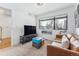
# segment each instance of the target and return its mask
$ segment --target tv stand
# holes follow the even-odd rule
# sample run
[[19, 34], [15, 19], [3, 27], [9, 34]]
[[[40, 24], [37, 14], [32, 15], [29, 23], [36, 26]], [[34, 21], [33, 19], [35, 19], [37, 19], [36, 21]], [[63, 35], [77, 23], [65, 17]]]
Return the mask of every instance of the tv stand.
[[37, 34], [32, 34], [28, 35], [20, 36], [20, 43], [23, 44], [32, 40], [32, 38], [37, 36]]

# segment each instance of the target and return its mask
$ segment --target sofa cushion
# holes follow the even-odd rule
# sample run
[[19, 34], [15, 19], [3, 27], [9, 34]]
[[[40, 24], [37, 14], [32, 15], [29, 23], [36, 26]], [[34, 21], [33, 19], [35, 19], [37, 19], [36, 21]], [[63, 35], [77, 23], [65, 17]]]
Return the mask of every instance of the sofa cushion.
[[69, 48], [69, 41], [65, 35], [62, 37], [62, 41], [60, 42], [58, 42], [54, 41], [56, 42], [52, 42], [52, 45], [59, 47], [65, 48]]
[[74, 35], [75, 38], [79, 40], [79, 36], [78, 35]]
[[71, 43], [77, 39], [74, 37], [73, 36], [70, 40], [70, 44]]
[[53, 47], [54, 46], [61, 47], [61, 43], [57, 42], [52, 42]]
[[68, 38], [64, 35], [62, 38], [62, 44], [61, 44], [63, 48], [69, 48], [69, 43], [70, 45]]
[[69, 34], [66, 35], [69, 40], [71, 39], [72, 35], [72, 34], [67, 33]]
[[70, 41], [72, 51], [73, 50], [79, 51], [79, 40], [74, 37], [72, 37]]

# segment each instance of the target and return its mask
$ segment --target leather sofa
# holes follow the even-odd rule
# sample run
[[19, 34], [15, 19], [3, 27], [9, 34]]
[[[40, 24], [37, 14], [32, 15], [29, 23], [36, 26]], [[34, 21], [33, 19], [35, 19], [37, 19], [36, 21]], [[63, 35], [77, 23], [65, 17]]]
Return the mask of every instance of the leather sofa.
[[60, 47], [49, 45], [47, 45], [47, 56], [79, 56], [79, 52], [67, 49], [65, 49]]

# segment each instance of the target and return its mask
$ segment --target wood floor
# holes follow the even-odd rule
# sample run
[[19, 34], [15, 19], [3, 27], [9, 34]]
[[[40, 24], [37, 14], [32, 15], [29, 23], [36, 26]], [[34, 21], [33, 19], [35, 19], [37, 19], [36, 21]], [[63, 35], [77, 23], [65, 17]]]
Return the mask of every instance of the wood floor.
[[11, 38], [9, 37], [5, 38], [3, 38], [0, 43], [0, 49], [5, 48], [11, 46]]

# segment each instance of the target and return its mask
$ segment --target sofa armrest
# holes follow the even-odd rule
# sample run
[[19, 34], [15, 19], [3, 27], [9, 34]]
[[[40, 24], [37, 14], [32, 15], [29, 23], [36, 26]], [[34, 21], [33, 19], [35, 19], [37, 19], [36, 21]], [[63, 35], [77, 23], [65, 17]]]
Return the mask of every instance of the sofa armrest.
[[72, 51], [67, 49], [62, 48], [50, 45], [47, 45], [47, 56], [79, 56], [79, 52]]

